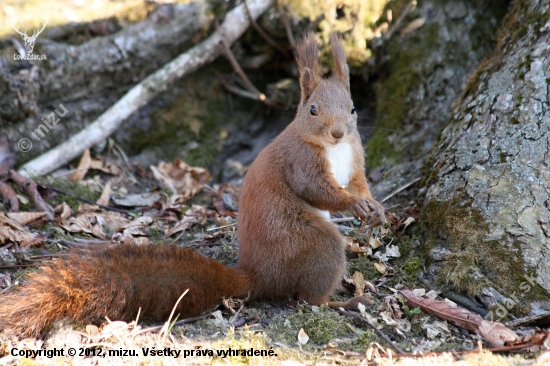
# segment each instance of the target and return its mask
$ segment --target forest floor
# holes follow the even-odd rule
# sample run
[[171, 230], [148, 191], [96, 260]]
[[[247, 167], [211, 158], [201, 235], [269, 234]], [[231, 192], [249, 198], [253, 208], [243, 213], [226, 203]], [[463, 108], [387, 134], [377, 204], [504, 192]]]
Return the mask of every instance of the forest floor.
[[[342, 283], [342, 291], [332, 297], [337, 301], [361, 294], [371, 300], [373, 305], [357, 313], [339, 313], [331, 309], [286, 301], [244, 303], [227, 299], [220, 308], [186, 324], [174, 323], [178, 318], [166, 319], [165, 328], [138, 320], [130, 323], [106, 320], [102, 325], [57, 323], [44, 339], [22, 339], [4, 334], [2, 339], [0, 364], [51, 364], [47, 354], [27, 359], [23, 354], [13, 355], [14, 350], [75, 349], [75, 356], [56, 358], [56, 364], [178, 364], [183, 362], [193, 364], [387, 364], [420, 365], [462, 364], [471, 365], [543, 365], [550, 362], [550, 352], [540, 353], [549, 346], [548, 332], [532, 327], [514, 329], [517, 340], [504, 342], [511, 331], [499, 322], [491, 335], [484, 331], [481, 317], [473, 328], [464, 319], [475, 319], [475, 315], [422, 286], [418, 274], [423, 268], [423, 261], [419, 254], [422, 243], [415, 239], [419, 218], [413, 199], [416, 191], [414, 185], [396, 193], [386, 200], [388, 224], [374, 232], [360, 222], [341, 215], [332, 215], [345, 239], [348, 255], [347, 273]], [[114, 150], [106, 156], [92, 157], [86, 152], [77, 167], [56, 172], [52, 177], [37, 182], [36, 192], [46, 200], [40, 201], [32, 190], [16, 195], [21, 204], [19, 212], [0, 213], [0, 237], [10, 237], [2, 243], [0, 283], [4, 293], [25, 282], [25, 276], [71, 248], [97, 250], [103, 246], [124, 243], [189, 246], [227, 265], [235, 265], [237, 254], [236, 221], [240, 183], [208, 186], [210, 174], [203, 168], [191, 167], [180, 161], [159, 164], [149, 169], [124, 159], [124, 154]], [[151, 350], [171, 350], [170, 356], [152, 355]], [[502, 349], [497, 355], [489, 350], [495, 347]], [[16, 191], [21, 184], [10, 184]]]
[[[343, 300], [356, 295], [366, 296], [373, 304], [360, 312], [348, 314], [326, 308], [286, 301], [245, 303], [227, 300], [219, 309], [187, 323], [176, 323], [177, 317], [166, 319], [165, 328], [139, 319], [130, 323], [107, 319], [100, 325], [59, 323], [42, 339], [21, 339], [4, 333], [0, 334], [0, 364], [48, 365], [143, 364], [194, 364], [371, 365], [550, 365], [550, 336], [545, 330], [528, 326], [511, 329], [500, 323], [490, 323], [422, 285], [419, 275], [425, 268], [422, 249], [424, 244], [417, 239], [422, 222], [415, 205], [417, 186], [413, 183], [391, 195], [384, 203], [387, 210], [388, 225], [374, 231], [360, 222], [342, 215], [332, 215], [346, 242], [348, 261], [346, 275], [342, 282], [342, 289], [332, 300]], [[160, 163], [151, 168], [133, 162], [115, 145], [102, 156], [83, 155], [78, 166], [63, 169], [30, 185], [13, 180], [9, 183], [20, 206], [18, 212], [10, 212], [0, 204], [0, 294], [9, 293], [25, 283], [26, 276], [72, 248], [92, 250], [119, 243], [174, 245], [192, 248], [227, 265], [235, 265], [238, 252], [236, 233], [237, 209], [242, 175], [229, 183], [208, 185], [211, 176], [204, 168], [187, 166], [184, 162]], [[37, 15], [36, 9], [48, 9], [48, 25], [58, 25], [73, 21], [85, 21], [112, 16], [132, 22], [145, 18], [148, 8], [143, 0], [108, 1], [55, 0], [35, 1], [4, 0], [0, 6], [0, 38], [13, 33], [12, 23], [17, 13], [23, 23], [40, 27], [44, 20]], [[51, 358], [49, 354], [37, 355], [39, 349], [75, 350], [75, 355]], [[370, 177], [376, 184], [385, 173], [374, 170]], [[8, 160], [2, 158], [6, 147], [0, 144], [0, 170]], [[488, 324], [492, 327], [489, 333], [484, 327]], [[505, 322], [508, 318], [492, 319]]]

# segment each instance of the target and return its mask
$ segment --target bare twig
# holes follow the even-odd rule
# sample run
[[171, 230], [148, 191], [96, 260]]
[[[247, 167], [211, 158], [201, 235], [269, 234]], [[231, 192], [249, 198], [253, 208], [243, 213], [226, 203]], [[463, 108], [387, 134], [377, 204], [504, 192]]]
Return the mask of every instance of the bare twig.
[[256, 21], [251, 15], [246, 0], [244, 0], [243, 3], [248, 17], [253, 27], [257, 30], [261, 37], [273, 47], [283, 54], [285, 57], [289, 57], [289, 55], [288, 51], [281, 46], [274, 40], [260, 27]]
[[390, 39], [393, 34], [401, 25], [405, 19], [408, 14], [412, 11], [414, 6], [414, 2], [410, 2], [403, 10], [398, 18], [388, 31], [383, 35], [383, 39], [386, 40]]
[[287, 37], [292, 48], [293, 49], [297, 48], [296, 47], [296, 41], [293, 34], [290, 23], [289, 17], [288, 15], [289, 9], [288, 5], [283, 5], [281, 15], [282, 13], [282, 18], [286, 33]]
[[[180, 320], [174, 323], [174, 326], [190, 323], [207, 318], [211, 314], [207, 314], [196, 317], [190, 318]], [[156, 326], [152, 327], [144, 328], [136, 332], [136, 334], [140, 334], [159, 331], [163, 328], [163, 325], [159, 326]]]
[[71, 241], [64, 239], [60, 239], [62, 240], [57, 240], [53, 241], [53, 242], [70, 247], [74, 247], [81, 248], [87, 247], [91, 245], [106, 245], [112, 243], [109, 241], [97, 241], [91, 240], [79, 242], [75, 240], [76, 241]]
[[[270, 107], [279, 109], [282, 107], [275, 104], [263, 94], [262, 93], [258, 94], [249, 91], [243, 90], [231, 84], [221, 75], [217, 73], [217, 74], [225, 88], [229, 91], [233, 93], [242, 97], [262, 102]], [[259, 95], [264, 96], [265, 99], [261, 99]]]
[[186, 232], [184, 229], [172, 242], [171, 241], [169, 245], [172, 245], [176, 243]]
[[392, 192], [387, 196], [380, 201], [380, 203], [382, 203], [386, 201], [398, 193], [402, 191], [416, 183], [420, 181], [421, 178], [419, 177], [398, 188]]
[[[146, 104], [170, 86], [172, 82], [185, 76], [217, 57], [223, 50], [223, 46], [219, 43], [222, 39], [230, 45], [243, 34], [250, 24], [246, 16], [244, 6], [240, 5], [228, 12], [219, 30], [213, 33], [210, 37], [173, 60], [140, 82], [124, 95], [121, 99], [105, 112], [95, 121], [81, 131], [53, 149], [23, 165], [20, 169], [21, 173], [27, 176], [38, 176], [46, 174], [65, 164], [79, 155], [85, 150], [101, 142], [118, 129], [123, 122], [138, 109]], [[252, 17], [256, 18], [273, 4], [274, 0], [253, 0], [248, 3]]]
[[235, 94], [243, 97], [246, 98], [262, 102], [266, 101], [265, 100], [261, 100], [258, 94], [249, 91], [243, 90], [228, 83], [226, 80], [222, 79], [222, 83], [226, 89]]
[[123, 168], [126, 173], [132, 181], [135, 184], [139, 185], [139, 181], [137, 179], [131, 171], [131, 165], [127, 155], [120, 145], [116, 143], [113, 143], [113, 152], [118, 158], [120, 160], [124, 161], [125, 165], [126, 165], [127, 169]]
[[532, 315], [520, 318], [506, 322], [505, 325], [510, 328], [516, 328], [520, 326], [533, 325], [540, 325], [544, 322], [548, 322], [550, 319], [550, 312], [548, 311], [541, 314]]
[[223, 45], [226, 55], [235, 71], [243, 81], [250, 92], [258, 95], [259, 100], [264, 101], [267, 97], [257, 89], [252, 83], [242, 69], [239, 64], [227, 43], [223, 39], [219, 42]]
[[76, 196], [74, 195], [57, 188], [51, 186], [45, 185], [41, 185], [45, 188], [57, 193], [71, 197], [72, 197], [82, 202], [89, 204], [94, 205], [106, 210], [111, 211], [128, 214], [129, 213], [134, 211], [132, 211], [118, 208], [117, 207], [109, 206], [102, 205], [90, 200]]
[[230, 224], [229, 224], [217, 227], [206, 229], [207, 232], [212, 231], [213, 231], [229, 227], [235, 226], [236, 224], [237, 223], [232, 223]]
[[360, 320], [366, 323], [383, 339], [396, 351], [399, 353], [406, 353], [402, 350], [388, 338], [389, 337], [382, 332], [373, 324], [367, 319], [355, 313], [347, 311], [342, 308], [341, 308], [337, 310], [340, 314], [352, 317]]
[[159, 336], [163, 336], [165, 338], [170, 328], [170, 324], [174, 315], [175, 311], [183, 297], [189, 292], [189, 289], [186, 289], [180, 296], [173, 307], [171, 312], [167, 320], [160, 330], [160, 332]]

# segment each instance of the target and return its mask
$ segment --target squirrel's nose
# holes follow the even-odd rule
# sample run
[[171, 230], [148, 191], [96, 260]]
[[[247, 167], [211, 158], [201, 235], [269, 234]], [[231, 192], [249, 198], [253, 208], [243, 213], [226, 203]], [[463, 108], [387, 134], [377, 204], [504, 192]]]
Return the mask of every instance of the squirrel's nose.
[[344, 135], [344, 131], [340, 129], [333, 129], [335, 130], [331, 130], [331, 134], [334, 138], [338, 139], [342, 137]]

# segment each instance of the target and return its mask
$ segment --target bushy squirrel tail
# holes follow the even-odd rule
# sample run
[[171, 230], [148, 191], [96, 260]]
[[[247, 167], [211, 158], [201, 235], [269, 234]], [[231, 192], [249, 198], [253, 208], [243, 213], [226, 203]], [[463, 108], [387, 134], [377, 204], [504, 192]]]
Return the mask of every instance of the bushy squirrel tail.
[[30, 274], [25, 285], [0, 299], [0, 330], [9, 330], [21, 336], [37, 336], [46, 331], [56, 320], [64, 318], [73, 321], [98, 324], [106, 319], [129, 321], [135, 318], [140, 307], [142, 319], [162, 321], [167, 319], [177, 300], [185, 290], [190, 289], [180, 302], [175, 313], [180, 319], [199, 315], [219, 304], [222, 297], [246, 298], [253, 286], [252, 276], [242, 271], [227, 267], [192, 250], [171, 246], [144, 245], [140, 246], [124, 244], [95, 251], [72, 251], [67, 257], [48, 265], [38, 272]]

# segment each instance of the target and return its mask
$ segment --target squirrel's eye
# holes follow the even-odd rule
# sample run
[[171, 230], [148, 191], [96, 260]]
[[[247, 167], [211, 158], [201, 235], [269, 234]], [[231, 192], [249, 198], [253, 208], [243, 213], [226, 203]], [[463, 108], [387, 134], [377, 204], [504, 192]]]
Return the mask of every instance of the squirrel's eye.
[[356, 112], [356, 110], [354, 106], [352, 106], [351, 113], [351, 114], [355, 114]]
[[316, 116], [318, 115], [316, 108], [314, 105], [311, 105], [310, 112], [311, 115]]

